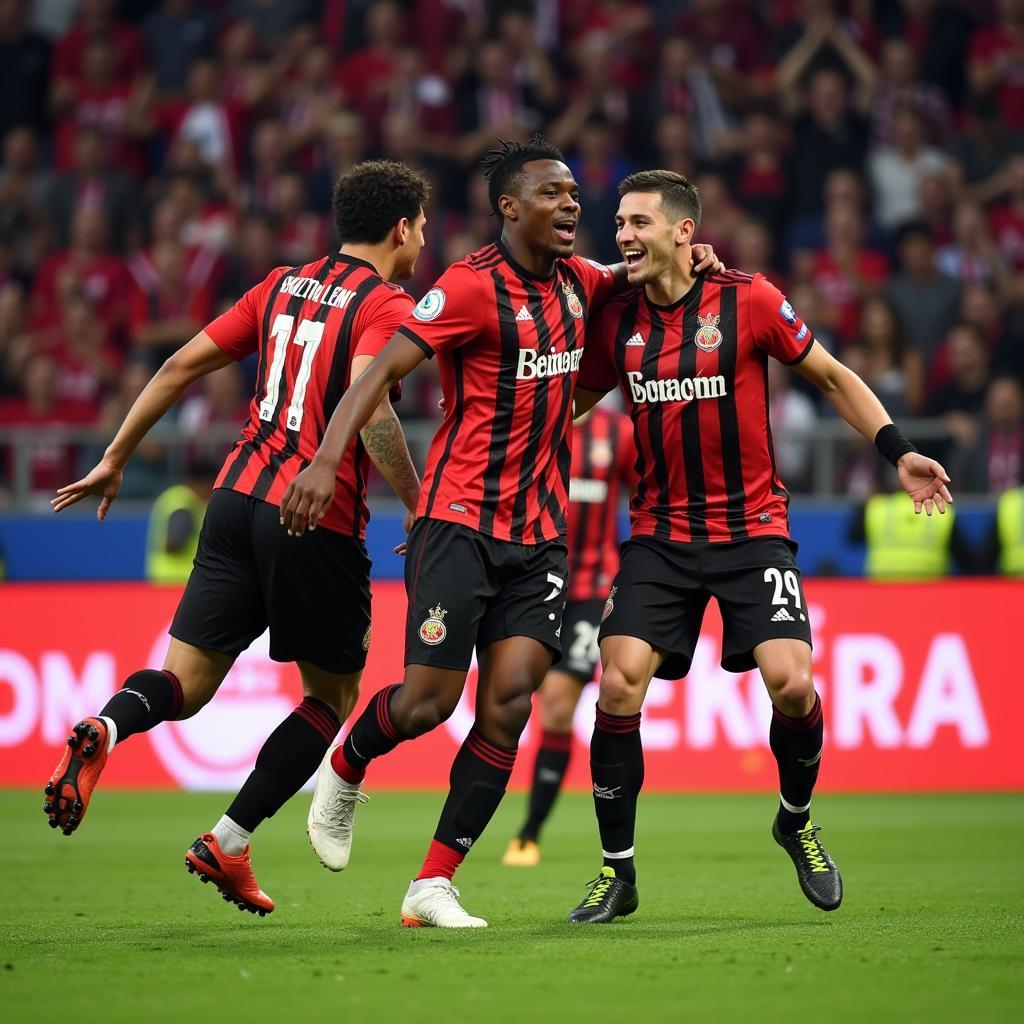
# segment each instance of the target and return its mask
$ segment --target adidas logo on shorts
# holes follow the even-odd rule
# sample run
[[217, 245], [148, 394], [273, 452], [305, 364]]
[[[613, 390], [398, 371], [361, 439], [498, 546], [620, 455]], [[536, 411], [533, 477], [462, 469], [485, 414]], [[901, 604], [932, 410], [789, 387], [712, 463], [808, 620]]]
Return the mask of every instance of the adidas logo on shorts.
[[783, 607], [778, 610], [771, 618], [771, 622], [779, 622], [786, 621], [791, 622], [795, 621], [787, 609]]

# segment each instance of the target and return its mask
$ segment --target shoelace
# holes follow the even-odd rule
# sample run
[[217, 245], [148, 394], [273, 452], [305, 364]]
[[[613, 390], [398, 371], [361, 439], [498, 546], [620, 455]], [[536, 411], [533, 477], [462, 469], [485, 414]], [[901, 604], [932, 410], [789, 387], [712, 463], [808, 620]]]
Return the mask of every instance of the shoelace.
[[591, 892], [584, 902], [583, 907], [590, 908], [599, 905], [616, 879], [605, 876], [599, 876], [586, 884], [594, 886]]
[[354, 797], [341, 791], [337, 791], [334, 795], [332, 801], [333, 809], [339, 809], [345, 804], [351, 803], [350, 813], [354, 808], [355, 803], [367, 803], [371, 799], [360, 790], [355, 793]]
[[796, 833], [803, 848], [804, 854], [812, 872], [819, 873], [827, 872], [830, 870], [825, 859], [825, 854], [821, 843], [817, 836], [820, 826], [812, 825]]

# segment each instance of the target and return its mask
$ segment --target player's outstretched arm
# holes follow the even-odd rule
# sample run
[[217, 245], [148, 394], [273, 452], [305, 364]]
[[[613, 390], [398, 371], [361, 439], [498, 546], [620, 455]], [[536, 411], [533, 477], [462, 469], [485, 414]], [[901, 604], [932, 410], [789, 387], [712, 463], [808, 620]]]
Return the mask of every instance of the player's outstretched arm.
[[280, 523], [290, 534], [301, 535], [308, 525], [312, 529], [326, 513], [334, 496], [337, 469], [345, 452], [357, 433], [368, 423], [393, 386], [425, 358], [425, 352], [401, 333], [394, 336], [346, 391], [331, 417], [319, 448], [310, 464], [293, 479], [283, 497], [280, 507]]
[[149, 430], [181, 396], [196, 379], [233, 362], [233, 358], [220, 349], [205, 332], [201, 332], [168, 358], [139, 395], [99, 463], [82, 479], [60, 488], [51, 503], [54, 512], [59, 512], [90, 495], [98, 495], [100, 500], [97, 517], [102, 521], [119, 492], [125, 464]]
[[[796, 370], [822, 390], [843, 418], [865, 438], [876, 443], [885, 454], [887, 434], [899, 436], [891, 419], [879, 400], [858, 375], [829, 354], [818, 342], [814, 342], [805, 358], [795, 366]], [[944, 514], [946, 505], [953, 501], [948, 486], [950, 480], [941, 464], [912, 450], [897, 455], [896, 466], [902, 486], [914, 502], [916, 514], [923, 509], [930, 516], [934, 507]], [[884, 427], [893, 429], [882, 434]]]

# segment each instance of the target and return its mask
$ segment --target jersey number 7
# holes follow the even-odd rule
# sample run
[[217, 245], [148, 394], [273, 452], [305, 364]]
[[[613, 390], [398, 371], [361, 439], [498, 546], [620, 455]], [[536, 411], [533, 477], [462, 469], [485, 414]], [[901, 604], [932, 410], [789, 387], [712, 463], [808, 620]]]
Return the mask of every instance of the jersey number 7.
[[312, 363], [323, 336], [324, 322], [302, 319], [292, 340], [295, 318], [287, 314], [278, 314], [273, 321], [270, 343], [272, 351], [264, 396], [260, 403], [259, 416], [262, 421], [273, 421], [277, 409], [285, 359], [290, 339], [303, 349], [300, 367], [295, 379], [293, 390], [286, 416], [287, 429], [296, 431], [300, 429], [303, 416], [303, 406], [306, 390], [312, 371]]

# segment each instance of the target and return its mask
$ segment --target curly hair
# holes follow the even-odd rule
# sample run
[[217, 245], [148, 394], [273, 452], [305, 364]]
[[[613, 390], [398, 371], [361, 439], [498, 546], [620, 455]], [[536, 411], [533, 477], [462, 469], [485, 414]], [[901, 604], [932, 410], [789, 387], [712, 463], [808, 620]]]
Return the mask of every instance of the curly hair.
[[399, 219], [415, 220], [427, 202], [430, 186], [424, 175], [400, 162], [384, 160], [369, 160], [356, 165], [340, 176], [333, 190], [332, 207], [336, 229], [341, 244], [377, 244], [383, 241]]
[[632, 192], [643, 192], [658, 193], [661, 198], [661, 208], [670, 219], [680, 219], [688, 217], [694, 220], [695, 230], [700, 226], [702, 211], [699, 189], [683, 175], [672, 171], [658, 169], [637, 172], [626, 177], [617, 187], [620, 197]]
[[489, 184], [488, 192], [490, 204], [495, 215], [502, 217], [499, 205], [501, 195], [515, 194], [521, 183], [523, 164], [537, 160], [552, 160], [562, 162], [564, 158], [560, 150], [546, 141], [538, 131], [526, 144], [499, 138], [497, 147], [488, 151], [480, 161], [482, 171]]

